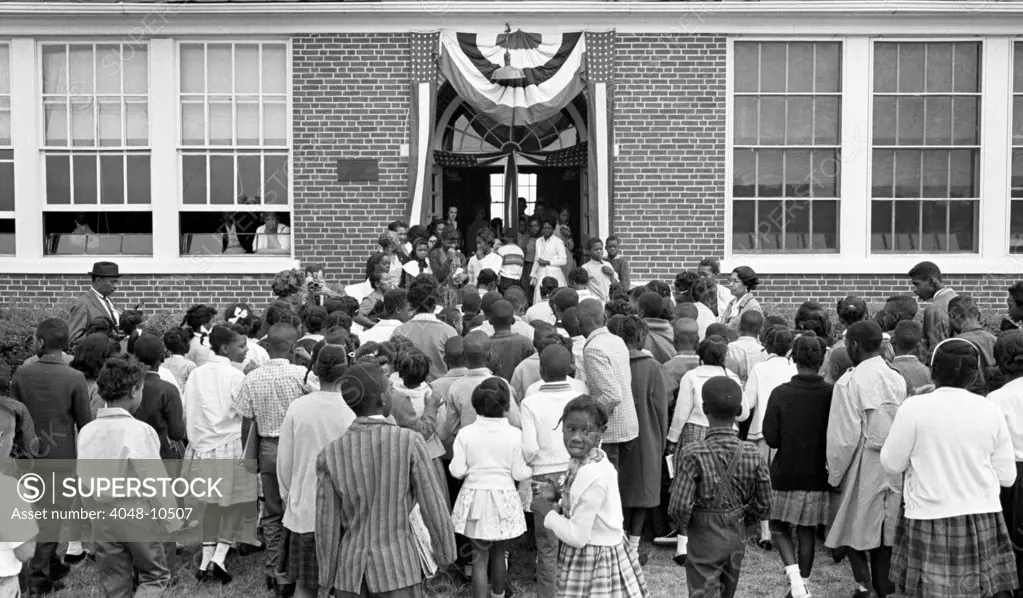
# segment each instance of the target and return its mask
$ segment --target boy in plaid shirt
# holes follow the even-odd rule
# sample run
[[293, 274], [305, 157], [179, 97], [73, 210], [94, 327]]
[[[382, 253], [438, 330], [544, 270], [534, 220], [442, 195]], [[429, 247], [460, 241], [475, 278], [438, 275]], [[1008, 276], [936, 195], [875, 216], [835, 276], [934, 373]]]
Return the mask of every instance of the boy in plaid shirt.
[[688, 545], [688, 538], [693, 540], [692, 550], [683, 558], [688, 586], [690, 596], [704, 595], [731, 598], [735, 593], [744, 551], [745, 529], [747, 525], [767, 519], [771, 505], [771, 487], [768, 467], [755, 445], [737, 438], [734, 420], [741, 411], [742, 391], [737, 382], [724, 376], [710, 378], [702, 388], [703, 407], [709, 423], [706, 439], [688, 444], [680, 453], [672, 486], [669, 513], [675, 523], [682, 545]]

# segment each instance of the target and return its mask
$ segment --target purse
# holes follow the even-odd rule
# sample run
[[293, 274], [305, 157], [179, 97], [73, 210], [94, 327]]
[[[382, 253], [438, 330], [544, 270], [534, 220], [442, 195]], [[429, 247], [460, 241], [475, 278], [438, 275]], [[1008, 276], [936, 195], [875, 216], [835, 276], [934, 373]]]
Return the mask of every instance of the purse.
[[435, 557], [431, 538], [428, 530], [422, 517], [420, 506], [417, 502], [409, 513], [409, 521], [416, 549], [423, 572], [427, 579], [434, 577], [438, 571], [438, 565]]

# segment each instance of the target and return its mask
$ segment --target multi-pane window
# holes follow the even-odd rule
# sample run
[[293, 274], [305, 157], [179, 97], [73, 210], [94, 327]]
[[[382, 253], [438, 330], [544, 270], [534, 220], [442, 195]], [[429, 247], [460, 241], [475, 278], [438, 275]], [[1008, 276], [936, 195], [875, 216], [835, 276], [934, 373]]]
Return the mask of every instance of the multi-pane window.
[[878, 42], [874, 44], [873, 77], [873, 138], [871, 180], [871, 251], [875, 253], [892, 252], [976, 252], [978, 248], [981, 76], [981, 44], [976, 42]]
[[10, 53], [8, 44], [0, 43], [0, 255], [11, 255], [15, 254], [14, 185], [14, 171], [11, 123]]
[[42, 136], [45, 171], [46, 210], [43, 215], [46, 254], [107, 254], [152, 255], [152, 218], [150, 210], [150, 163], [148, 106], [149, 74], [148, 50], [144, 44], [132, 43], [46, 43], [41, 46], [44, 126]]
[[1023, 42], [1015, 42], [1014, 47], [1013, 64], [1012, 129], [1011, 187], [1010, 230], [1010, 253], [1023, 253]]
[[838, 251], [841, 123], [841, 44], [836, 42], [736, 42], [734, 48], [734, 97], [732, 212], [732, 247], [735, 252], [822, 253]]
[[[179, 47], [181, 132], [180, 144], [182, 208], [189, 211], [181, 213], [181, 252], [185, 254], [208, 253], [288, 253], [291, 200], [288, 182], [288, 46], [281, 42], [233, 43], [181, 43]], [[276, 215], [278, 233], [256, 233], [268, 211]], [[220, 212], [231, 213], [231, 220]]]

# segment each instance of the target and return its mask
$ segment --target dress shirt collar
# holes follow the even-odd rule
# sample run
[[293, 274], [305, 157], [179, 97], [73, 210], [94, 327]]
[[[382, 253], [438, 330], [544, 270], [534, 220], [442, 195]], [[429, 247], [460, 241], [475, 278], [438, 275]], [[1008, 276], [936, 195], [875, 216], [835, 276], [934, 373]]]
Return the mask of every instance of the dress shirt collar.
[[225, 365], [229, 365], [231, 364], [230, 360], [226, 357], [212, 353], [211, 353], [208, 360], [209, 363], [215, 363]]
[[435, 314], [431, 313], [417, 313], [412, 318], [413, 321], [439, 321]]
[[706, 439], [708, 439], [712, 436], [738, 436], [734, 427], [716, 426], [718, 427], [711, 427], [707, 430], [706, 435]]
[[93, 287], [90, 287], [90, 291], [99, 299], [104, 306], [106, 306], [109, 300], [109, 299], [105, 297], [100, 293]]
[[293, 364], [288, 359], [280, 358], [271, 358], [266, 365], [286, 366]]
[[476, 377], [480, 376], [484, 377], [488, 377], [492, 375], [492, 371], [486, 367], [482, 367], [480, 368], [470, 368], [466, 370], [465, 377]]
[[591, 332], [587, 337], [587, 342], [591, 341], [598, 336], [610, 333], [606, 327], [600, 327]]
[[565, 381], [545, 382], [538, 388], [542, 392], [558, 392], [571, 390], [572, 388], [571, 384], [566, 379]]
[[918, 362], [922, 364], [916, 356], [912, 355], [897, 355], [893, 357], [893, 362]]
[[100, 407], [97, 412], [96, 419], [103, 418], [125, 417], [132, 418], [133, 416], [125, 409], [118, 407]]
[[940, 297], [944, 295], [950, 294], [954, 294], [954, 291], [948, 287], [944, 287], [935, 292], [935, 293], [931, 300], [932, 302]]
[[465, 367], [451, 368], [443, 377], [450, 378], [458, 378], [466, 376], [469, 370]]
[[46, 354], [41, 357], [38, 360], [39, 363], [57, 364], [66, 365], [66, 363], [62, 356], [51, 354]]

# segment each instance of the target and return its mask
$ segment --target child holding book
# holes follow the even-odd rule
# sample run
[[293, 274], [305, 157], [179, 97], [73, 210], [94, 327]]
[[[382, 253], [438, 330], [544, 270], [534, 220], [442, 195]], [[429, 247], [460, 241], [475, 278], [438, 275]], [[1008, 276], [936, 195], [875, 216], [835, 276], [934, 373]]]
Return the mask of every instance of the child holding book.
[[582, 395], [567, 403], [561, 418], [563, 441], [571, 459], [560, 497], [556, 489], [550, 488], [534, 496], [532, 507], [534, 513], [544, 521], [544, 527], [554, 533], [561, 542], [558, 558], [557, 595], [561, 598], [607, 598], [644, 597], [648, 595], [647, 585], [636, 553], [626, 541], [617, 471], [599, 445], [608, 425], [608, 414], [605, 407], [587, 395]]
[[672, 489], [669, 510], [681, 537], [691, 539], [691, 548], [685, 562], [689, 596], [719, 596], [731, 598], [735, 595], [744, 552], [745, 529], [748, 524], [768, 519], [771, 508], [771, 484], [767, 465], [758, 448], [749, 442], [739, 440], [734, 429], [736, 417], [742, 412], [742, 390], [734, 379], [718, 376], [707, 381], [702, 388], [702, 403], [709, 425], [705, 438], [688, 444], [682, 448]]

